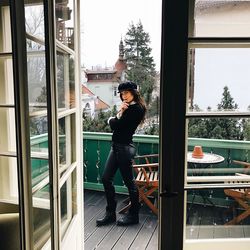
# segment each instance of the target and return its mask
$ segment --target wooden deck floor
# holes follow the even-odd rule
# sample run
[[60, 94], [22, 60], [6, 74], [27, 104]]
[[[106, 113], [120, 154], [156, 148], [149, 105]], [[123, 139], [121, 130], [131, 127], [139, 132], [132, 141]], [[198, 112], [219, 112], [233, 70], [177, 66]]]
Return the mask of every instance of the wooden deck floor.
[[[96, 219], [101, 216], [105, 213], [105, 206], [106, 204], [104, 194], [101, 192], [85, 191], [85, 200], [84, 204], [85, 210], [84, 222], [85, 228], [85, 235], [84, 239], [85, 243], [85, 249], [88, 250], [96, 249], [100, 250], [101, 249], [105, 250], [112, 249], [118, 250], [133, 249], [147, 249], [151, 250], [158, 249], [158, 241], [157, 237], [158, 233], [158, 222], [157, 217], [148, 209], [144, 206], [140, 211], [140, 224], [134, 225], [127, 227], [118, 227], [115, 223], [110, 225], [100, 227], [96, 227]], [[122, 205], [122, 201], [125, 197], [121, 195], [117, 195], [118, 205], [118, 210]], [[120, 216], [118, 213], [118, 218]]]
[[[101, 249], [106, 250], [113, 249], [117, 250], [134, 249], [147, 249], [151, 250], [158, 249], [158, 218], [144, 205], [140, 211], [140, 224], [127, 227], [119, 227], [114, 223], [108, 226], [96, 227], [96, 219], [104, 214], [106, 202], [103, 192], [98, 192], [85, 190], [85, 200], [84, 204], [85, 210], [84, 215], [85, 235], [84, 239], [85, 243], [85, 249], [89, 250], [96, 249], [100, 250]], [[203, 239], [226, 238], [250, 238], [250, 218], [242, 225], [226, 226], [222, 225], [230, 218], [225, 208], [210, 207], [206, 207], [198, 205], [194, 205], [191, 209], [188, 209], [188, 222], [186, 228], [186, 239]], [[117, 195], [118, 205], [118, 209], [123, 206], [122, 202], [126, 196], [121, 195]], [[118, 218], [122, 215], [118, 214]]]

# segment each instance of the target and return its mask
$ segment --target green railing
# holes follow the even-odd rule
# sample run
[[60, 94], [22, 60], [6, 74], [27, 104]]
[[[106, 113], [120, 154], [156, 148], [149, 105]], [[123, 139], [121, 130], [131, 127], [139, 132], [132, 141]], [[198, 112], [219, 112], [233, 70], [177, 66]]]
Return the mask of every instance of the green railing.
[[[32, 177], [32, 185], [34, 186], [41, 181], [44, 177], [48, 175], [49, 167], [48, 163], [48, 159], [40, 159], [37, 157], [32, 157], [31, 159], [32, 173], [31, 171]], [[41, 134], [43, 135], [33, 136], [31, 139], [31, 151], [36, 153], [37, 152], [45, 152], [45, 154], [48, 150], [48, 135], [46, 134]]]
[[[83, 154], [84, 162], [84, 188], [96, 190], [103, 190], [103, 186], [101, 183], [101, 177], [106, 160], [110, 149], [111, 143], [111, 133], [102, 133], [84, 132], [83, 134], [84, 156]], [[141, 155], [149, 153], [158, 153], [158, 148], [159, 140], [158, 136], [134, 135], [134, 143], [137, 149], [137, 154]], [[117, 192], [125, 193], [128, 191], [123, 184], [119, 171], [118, 170], [116, 177], [114, 181], [115, 187]]]
[[[111, 144], [111, 138], [112, 134], [108, 133], [83, 132], [83, 140], [84, 148], [83, 146], [84, 169], [84, 188], [95, 190], [103, 190], [103, 186], [101, 183], [101, 177]], [[188, 141], [188, 150], [192, 150], [195, 145], [199, 145], [203, 147], [203, 152], [212, 152], [221, 155], [225, 158], [225, 162], [212, 166], [212, 168], [235, 168], [238, 166], [234, 164], [233, 165], [232, 160], [238, 160], [250, 162], [250, 142], [242, 141], [209, 139], [189, 138]], [[136, 147], [138, 155], [158, 153], [159, 140], [159, 136], [141, 135], [135, 135], [133, 140]], [[39, 180], [39, 176], [48, 171], [48, 164], [47, 160], [39, 159], [32, 159], [32, 177]], [[47, 134], [44, 135], [36, 136], [31, 139], [31, 145], [33, 149], [43, 148], [47, 148], [48, 144], [47, 139]], [[122, 193], [127, 193], [127, 189], [123, 184], [119, 171], [118, 171], [114, 181], [116, 191]], [[223, 196], [223, 189], [222, 191], [212, 194], [218, 198]], [[167, 167], [167, 164], [162, 167]]]
[[[83, 132], [84, 150], [84, 187], [89, 189], [100, 190], [104, 190], [100, 180], [107, 156], [110, 149], [111, 141], [111, 133], [103, 133]], [[238, 167], [232, 163], [232, 160], [250, 161], [250, 142], [241, 141], [210, 139], [188, 138], [188, 150], [192, 150], [195, 145], [199, 145], [203, 147], [203, 152], [210, 152], [221, 155], [225, 158], [225, 162], [212, 166], [215, 168], [233, 168]], [[154, 153], [158, 153], [159, 140], [159, 136], [139, 135], [135, 135], [133, 140], [136, 146], [138, 155]], [[117, 192], [126, 192], [126, 188], [124, 186], [119, 171], [114, 181]]]

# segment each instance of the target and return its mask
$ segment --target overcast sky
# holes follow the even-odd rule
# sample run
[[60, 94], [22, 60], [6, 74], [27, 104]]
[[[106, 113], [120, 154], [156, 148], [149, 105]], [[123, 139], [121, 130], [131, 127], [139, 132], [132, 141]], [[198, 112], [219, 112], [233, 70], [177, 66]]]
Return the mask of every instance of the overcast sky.
[[[145, 31], [149, 33], [151, 40], [152, 55], [155, 61], [157, 70], [160, 70], [161, 23], [161, 0], [81, 0], [81, 55], [82, 65], [89, 69], [93, 66], [99, 65], [106, 66], [113, 66], [118, 58], [119, 50], [119, 44], [121, 37], [124, 38], [130, 23], [137, 24], [140, 19]], [[205, 109], [209, 106], [215, 109], [222, 98], [223, 87], [227, 85], [233, 98], [241, 110], [246, 110], [248, 105], [250, 105], [250, 49], [196, 49], [195, 70], [195, 82], [194, 103], [198, 104], [200, 108]]]
[[205, 109], [209, 106], [215, 109], [221, 100], [224, 86], [228, 86], [232, 97], [238, 105], [240, 110], [245, 111], [250, 104], [250, 49], [229, 49], [223, 48], [225, 49], [196, 49], [195, 70], [195, 80], [194, 99], [194, 103], [198, 104], [200, 108]]
[[161, 0], [128, 0], [124, 1], [120, 0], [81, 0], [81, 37], [82, 63], [85, 67], [90, 68], [97, 65], [108, 66], [113, 66], [118, 58], [119, 52], [119, 45], [121, 37], [124, 38], [125, 35], [131, 22], [137, 24], [140, 19], [145, 31], [150, 34], [151, 42], [150, 46], [152, 49], [152, 56], [154, 57], [157, 69], [159, 71], [160, 63], [161, 21]]

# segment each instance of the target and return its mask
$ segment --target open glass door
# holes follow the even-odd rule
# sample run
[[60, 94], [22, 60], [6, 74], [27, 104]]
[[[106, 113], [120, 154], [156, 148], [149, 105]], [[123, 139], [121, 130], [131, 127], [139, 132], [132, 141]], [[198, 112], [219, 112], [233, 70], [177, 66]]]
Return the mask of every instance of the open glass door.
[[[18, 249], [20, 242], [20, 220], [18, 192], [17, 156], [16, 133], [15, 125], [16, 121], [15, 116], [14, 86], [13, 73], [13, 62], [12, 37], [10, 30], [11, 28], [10, 5], [9, 1], [1, 1], [0, 4], [0, 80], [0, 129], [1, 133], [0, 146], [0, 232], [1, 238], [0, 245], [0, 249]], [[12, 241], [14, 237], [16, 241]]]
[[163, 22], [161, 96], [161, 155], [160, 159], [161, 171], [160, 214], [160, 249], [196, 250], [215, 249], [248, 249], [250, 238], [249, 232], [250, 218], [249, 195], [250, 185], [249, 150], [249, 119], [250, 115], [248, 99], [249, 87], [249, 49], [250, 41], [249, 26], [250, 22], [249, 15], [250, 6], [248, 1], [185, 1], [179, 2], [163, 1]]
[[[250, 7], [249, 1], [227, 1], [223, 2], [213, 1], [191, 1], [190, 8], [189, 46], [188, 51], [189, 59], [188, 72], [189, 100], [187, 105], [186, 122], [187, 139], [185, 197], [185, 226], [184, 249], [248, 249], [250, 242], [250, 209], [249, 205], [250, 197], [250, 177], [249, 158], [250, 154], [249, 121], [250, 114], [249, 109], [249, 98], [250, 86], [249, 81], [250, 41], [249, 37], [250, 17], [249, 19]], [[196, 149], [202, 150], [199, 153]]]
[[25, 1], [7, 1], [0, 2], [0, 93], [0, 127], [1, 131], [0, 150], [0, 215], [1, 249], [80, 249], [82, 245], [82, 221], [82, 148], [80, 100], [79, 57], [79, 44], [78, 40], [79, 16], [78, 7], [79, 1], [45, 1], [41, 0]]

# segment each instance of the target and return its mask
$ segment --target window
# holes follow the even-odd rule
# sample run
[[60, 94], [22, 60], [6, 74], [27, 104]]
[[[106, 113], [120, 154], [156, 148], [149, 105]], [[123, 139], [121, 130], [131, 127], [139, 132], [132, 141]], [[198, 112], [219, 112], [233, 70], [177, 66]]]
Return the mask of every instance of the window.
[[114, 88], [114, 96], [117, 96], [117, 86], [114, 86], [113, 90]]

